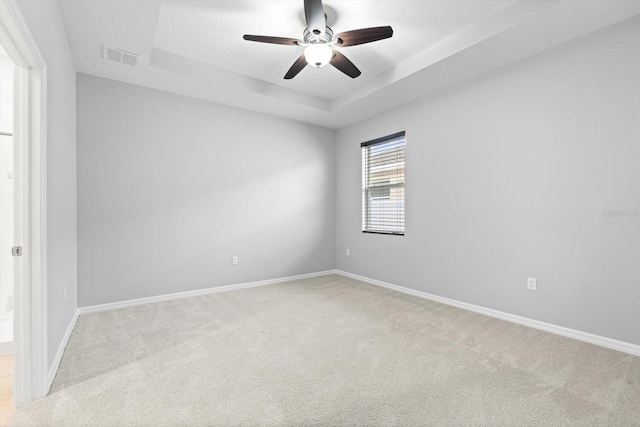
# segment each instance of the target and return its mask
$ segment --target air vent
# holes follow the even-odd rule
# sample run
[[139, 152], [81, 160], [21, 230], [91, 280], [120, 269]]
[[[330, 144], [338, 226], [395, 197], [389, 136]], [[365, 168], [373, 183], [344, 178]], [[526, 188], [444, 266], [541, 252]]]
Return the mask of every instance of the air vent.
[[134, 53], [119, 49], [111, 47], [103, 47], [103, 58], [106, 59], [124, 64], [132, 66], [136, 66], [137, 64], [139, 55]]

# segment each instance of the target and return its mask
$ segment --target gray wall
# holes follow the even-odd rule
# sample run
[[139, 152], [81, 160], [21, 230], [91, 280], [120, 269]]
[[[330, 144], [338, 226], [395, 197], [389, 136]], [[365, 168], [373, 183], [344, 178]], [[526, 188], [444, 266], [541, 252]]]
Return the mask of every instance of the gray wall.
[[[47, 64], [47, 240], [48, 356], [49, 367], [52, 364], [66, 330], [77, 308], [77, 235], [76, 182], [76, 72], [57, 3], [52, 1], [22, 1], [19, 5], [28, 26]], [[64, 298], [64, 286], [67, 286], [67, 299]]]
[[[335, 264], [335, 132], [330, 130], [78, 73], [77, 84], [78, 122], [78, 243], [79, 305], [84, 306], [333, 269]], [[231, 265], [232, 255], [240, 257], [238, 266]]]
[[[640, 54], [640, 19], [636, 18], [578, 40], [339, 131], [337, 137], [337, 269], [426, 292], [640, 345], [640, 218], [605, 218], [603, 210], [640, 210]], [[407, 134], [406, 187], [406, 237], [361, 234], [361, 142], [403, 130]], [[527, 276], [539, 279], [537, 292], [526, 290]], [[351, 249], [351, 257], [345, 257], [345, 248]]]

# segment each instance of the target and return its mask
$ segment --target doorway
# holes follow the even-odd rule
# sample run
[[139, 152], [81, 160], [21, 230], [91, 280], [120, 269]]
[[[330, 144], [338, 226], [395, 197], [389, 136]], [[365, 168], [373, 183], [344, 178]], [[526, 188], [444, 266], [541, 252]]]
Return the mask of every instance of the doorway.
[[14, 412], [13, 389], [14, 382], [15, 362], [13, 351], [14, 299], [14, 289], [16, 284], [14, 280], [14, 273], [15, 265], [12, 254], [12, 248], [14, 244], [15, 211], [14, 160], [13, 128], [14, 120], [14, 63], [0, 45], [0, 426], [9, 425]]
[[14, 238], [14, 209], [15, 211], [13, 176], [14, 153], [13, 146], [13, 98], [14, 64], [0, 45], [0, 354], [13, 353], [13, 343], [14, 269], [13, 258], [11, 254]]
[[[0, 315], [3, 319], [2, 341], [6, 344], [0, 350], [12, 350], [13, 360], [2, 360], [0, 376], [13, 366], [13, 402], [1, 402], [20, 405], [45, 396], [48, 390], [47, 362], [46, 263], [46, 128], [46, 64], [25, 22], [17, 3], [12, 1], [0, 1], [0, 44], [3, 67], [0, 87], [2, 106], [0, 129], [2, 141], [2, 164], [0, 168], [0, 180], [3, 199], [0, 224], [0, 251], [2, 266], [2, 283], [0, 289]], [[9, 321], [13, 326], [5, 330]]]

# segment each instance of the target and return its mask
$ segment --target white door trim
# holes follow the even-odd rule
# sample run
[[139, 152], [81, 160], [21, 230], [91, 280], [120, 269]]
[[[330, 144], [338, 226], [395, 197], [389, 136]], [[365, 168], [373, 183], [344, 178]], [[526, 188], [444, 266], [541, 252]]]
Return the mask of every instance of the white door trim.
[[[23, 173], [22, 200], [24, 225], [23, 240], [23, 265], [21, 289], [16, 294], [14, 329], [14, 348], [16, 359], [14, 398], [16, 406], [43, 397], [48, 391], [47, 373], [48, 369], [47, 344], [46, 217], [46, 84], [47, 68], [46, 63], [29, 29], [15, 0], [1, 0], [0, 5], [0, 42], [18, 67], [22, 67], [22, 75], [17, 90], [27, 95], [22, 97], [28, 103], [22, 110], [21, 118], [17, 120], [14, 134], [18, 136], [23, 156], [22, 163]], [[16, 74], [21, 72], [16, 68]]]

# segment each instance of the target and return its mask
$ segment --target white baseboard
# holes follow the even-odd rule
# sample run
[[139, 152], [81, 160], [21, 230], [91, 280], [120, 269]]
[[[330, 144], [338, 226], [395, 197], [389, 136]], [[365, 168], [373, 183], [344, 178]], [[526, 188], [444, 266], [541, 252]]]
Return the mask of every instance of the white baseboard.
[[44, 395], [48, 395], [64, 353], [66, 347], [72, 332], [76, 324], [80, 311], [77, 309], [75, 312], [73, 317], [66, 330], [54, 359], [53, 363], [50, 368], [48, 372], [47, 383], [46, 389]]
[[559, 335], [630, 354], [640, 356], [640, 345], [630, 343], [572, 329], [527, 318], [447, 298], [400, 286], [339, 270], [335, 273], [368, 283], [401, 292], [407, 294], [441, 303], [519, 324]]
[[337, 273], [336, 269], [306, 274], [245, 283], [203, 289], [162, 295], [110, 303], [81, 307], [79, 310], [80, 314], [92, 313], [152, 303], [157, 302], [184, 298], [243, 289], [268, 285], [296, 280], [323, 276]]
[[48, 375], [48, 386], [46, 392], [48, 393], [54, 379], [66, 346], [79, 314], [83, 314], [117, 309], [157, 302], [256, 287], [296, 280], [323, 276], [333, 274], [338, 274], [368, 283], [422, 298], [453, 306], [541, 330], [630, 354], [640, 356], [640, 345], [633, 344], [563, 327], [519, 316], [447, 298], [400, 286], [358, 275], [339, 270], [328, 270], [319, 272], [253, 282], [196, 290], [104, 304], [82, 307], [77, 310], [64, 336]]

